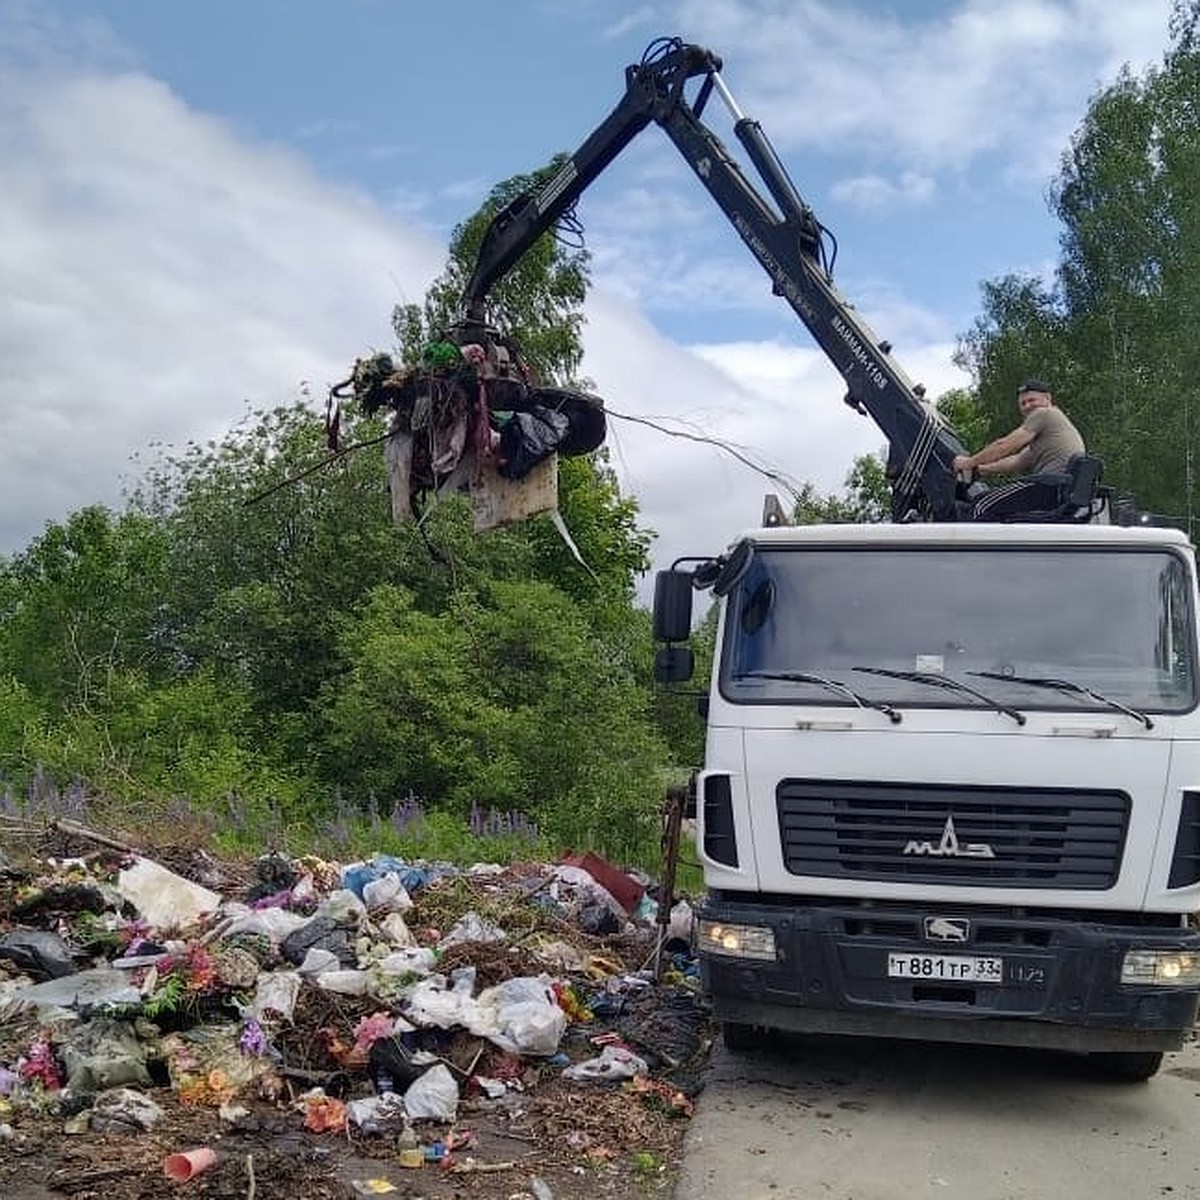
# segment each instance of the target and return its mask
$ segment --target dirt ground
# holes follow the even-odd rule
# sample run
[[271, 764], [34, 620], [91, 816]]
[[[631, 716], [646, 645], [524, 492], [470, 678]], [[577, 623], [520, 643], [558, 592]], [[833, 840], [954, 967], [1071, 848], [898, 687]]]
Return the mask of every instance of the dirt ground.
[[[550, 1082], [539, 1085], [515, 1105], [463, 1105], [455, 1130], [470, 1133], [471, 1147], [453, 1152], [453, 1166], [401, 1167], [396, 1137], [305, 1132], [292, 1114], [262, 1107], [235, 1130], [224, 1129], [215, 1111], [173, 1106], [169, 1093], [149, 1092], [169, 1113], [152, 1131], [138, 1134], [65, 1134], [61, 1118], [22, 1119], [0, 1150], [0, 1194], [8, 1200], [154, 1200], [174, 1194], [211, 1200], [330, 1200], [359, 1195], [441, 1198], [593, 1200], [670, 1195], [677, 1175], [687, 1120], [657, 1112], [618, 1087]], [[189, 1181], [175, 1184], [164, 1177], [163, 1162], [172, 1151], [209, 1144], [218, 1152], [216, 1166]], [[450, 1127], [421, 1123], [417, 1129], [423, 1141], [446, 1135]]]

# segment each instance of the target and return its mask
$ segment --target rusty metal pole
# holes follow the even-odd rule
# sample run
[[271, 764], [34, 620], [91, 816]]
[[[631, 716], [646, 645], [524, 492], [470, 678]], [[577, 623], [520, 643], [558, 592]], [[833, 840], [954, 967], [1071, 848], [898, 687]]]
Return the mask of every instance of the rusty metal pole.
[[686, 786], [667, 787], [663, 810], [662, 850], [663, 858], [658, 899], [657, 924], [658, 928], [655, 957], [655, 980], [661, 979], [663, 967], [663, 952], [675, 899], [674, 894], [682, 821], [688, 793]]

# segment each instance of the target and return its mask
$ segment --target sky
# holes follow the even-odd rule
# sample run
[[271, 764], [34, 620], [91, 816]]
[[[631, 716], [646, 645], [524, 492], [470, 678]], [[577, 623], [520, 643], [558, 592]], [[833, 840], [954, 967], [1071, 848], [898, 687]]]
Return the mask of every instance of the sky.
[[[624, 72], [658, 36], [681, 36], [722, 56], [722, 78], [744, 113], [759, 121], [801, 194], [837, 239], [836, 283], [930, 396], [972, 382], [952, 362], [955, 343], [981, 313], [981, 283], [1015, 271], [1052, 277], [1060, 233], [1047, 199], [1058, 164], [1093, 95], [1125, 66], [1140, 73], [1167, 48], [1170, 0], [686, 0], [642, 4], [611, 0], [459, 0], [452, 11], [399, 0], [209, 0], [197, 6], [150, 0], [0, 0], [0, 555], [19, 553], [50, 524], [93, 502], [119, 507], [151, 450], [219, 438], [247, 413], [311, 395], [315, 408], [358, 356], [390, 348], [393, 305], [419, 301], [444, 264], [450, 235], [501, 181], [578, 147], [624, 94]], [[840, 489], [856, 456], [883, 449], [879, 431], [840, 402], [845, 386], [664, 134], [650, 126], [582, 196], [577, 210], [593, 260], [582, 366], [610, 411], [720, 441], [738, 454], [612, 416], [607, 445], [624, 494], [637, 498], [657, 569], [681, 555], [713, 553], [760, 517], [764, 494], [782, 489], [742, 460], [826, 492]], [[715, 100], [705, 116], [731, 149], [738, 146]]]

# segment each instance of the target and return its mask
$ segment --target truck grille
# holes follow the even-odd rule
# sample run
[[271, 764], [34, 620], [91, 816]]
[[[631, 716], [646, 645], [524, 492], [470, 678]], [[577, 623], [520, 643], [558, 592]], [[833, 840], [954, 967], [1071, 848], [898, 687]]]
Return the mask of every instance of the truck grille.
[[986, 886], [1020, 886], [1083, 890], [1111, 888], [1119, 872], [1131, 801], [1126, 792], [1038, 788], [965, 787], [876, 782], [785, 780], [777, 786], [777, 806], [784, 866], [793, 874], [827, 878]]

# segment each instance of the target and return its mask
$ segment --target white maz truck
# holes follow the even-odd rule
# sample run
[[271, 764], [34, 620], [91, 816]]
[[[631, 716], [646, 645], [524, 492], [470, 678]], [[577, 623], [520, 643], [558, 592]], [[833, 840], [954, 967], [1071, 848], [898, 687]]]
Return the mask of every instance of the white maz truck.
[[1200, 936], [1191, 924], [1200, 902], [1200, 714], [1197, 710], [1197, 584], [1192, 547], [1176, 529], [1095, 524], [953, 524], [778, 527], [754, 530], [715, 562], [658, 575], [655, 614], [656, 632], [671, 644], [660, 656], [660, 675], [678, 680], [688, 675], [691, 590], [712, 583], [720, 604], [703, 769], [693, 779], [698, 848], [709, 890], [698, 919], [702, 978], [730, 1047], [746, 1046], [759, 1028], [1057, 1048], [1098, 1054], [1117, 1078], [1147, 1079], [1193, 1027], [1200, 990]]

